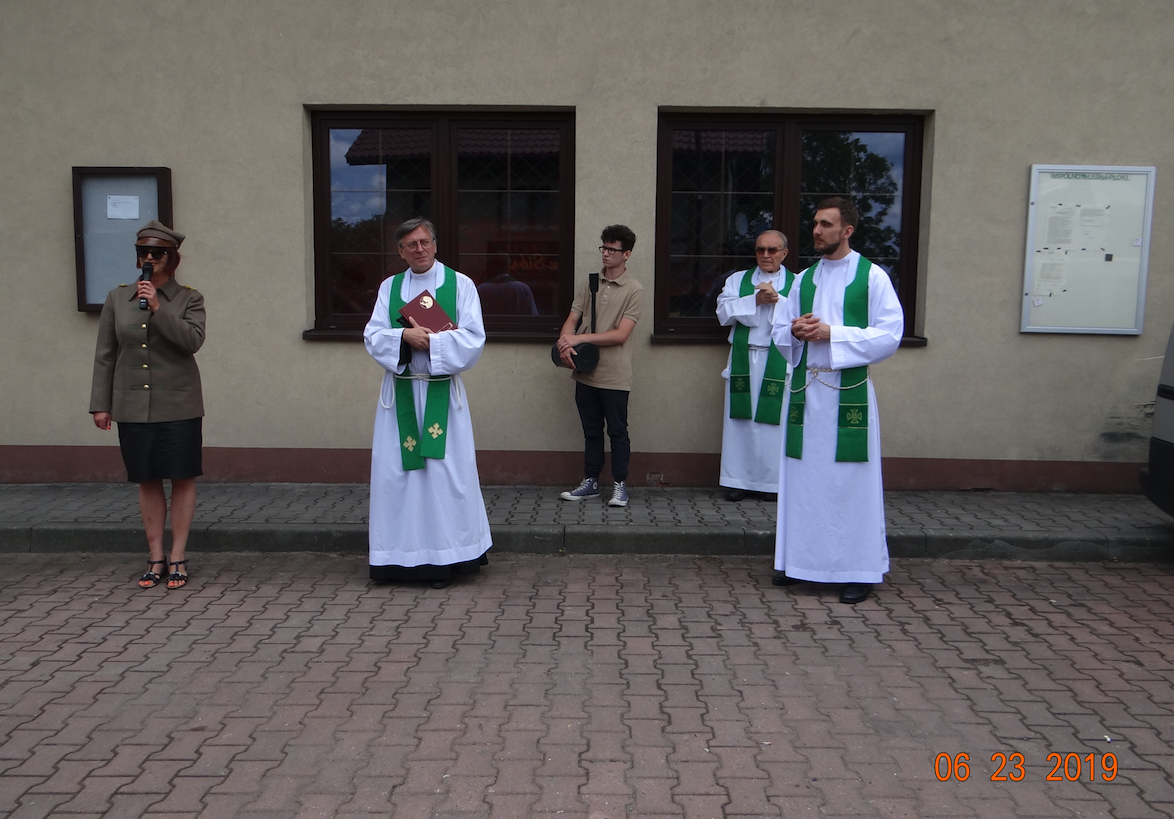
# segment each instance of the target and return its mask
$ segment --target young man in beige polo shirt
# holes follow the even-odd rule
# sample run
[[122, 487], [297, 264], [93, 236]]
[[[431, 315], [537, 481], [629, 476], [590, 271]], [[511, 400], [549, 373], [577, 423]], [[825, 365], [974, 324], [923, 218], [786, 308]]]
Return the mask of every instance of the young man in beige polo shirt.
[[561, 493], [561, 499], [574, 501], [599, 497], [599, 480], [604, 460], [603, 438], [605, 423], [611, 446], [611, 472], [614, 483], [610, 506], [625, 507], [628, 502], [627, 479], [631, 447], [627, 427], [628, 398], [632, 379], [631, 350], [627, 343], [640, 315], [645, 288], [626, 273], [626, 263], [633, 251], [636, 236], [627, 226], [613, 225], [604, 229], [601, 235], [602, 273], [599, 291], [596, 295], [596, 333], [584, 322], [583, 333], [575, 334], [582, 316], [590, 310], [591, 296], [587, 283], [579, 288], [557, 343], [564, 365], [573, 368], [574, 345], [589, 342], [599, 347], [599, 363], [591, 373], [571, 372], [576, 384], [576, 401], [585, 437], [584, 468], [585, 479], [577, 488]]

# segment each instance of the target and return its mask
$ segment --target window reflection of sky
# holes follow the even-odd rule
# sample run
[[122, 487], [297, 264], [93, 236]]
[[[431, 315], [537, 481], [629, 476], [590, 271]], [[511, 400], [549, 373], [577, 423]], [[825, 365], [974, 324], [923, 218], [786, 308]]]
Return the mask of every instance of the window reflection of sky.
[[886, 159], [891, 164], [890, 175], [896, 185], [898, 195], [890, 199], [890, 206], [881, 224], [900, 231], [901, 223], [905, 144], [905, 134], [901, 132], [852, 132], [849, 137], [858, 141], [871, 152]]
[[346, 153], [361, 133], [361, 129], [330, 129], [329, 151], [330, 157], [331, 216], [352, 223], [382, 215], [385, 208], [385, 186], [386, 166], [379, 164], [352, 166], [347, 163]]

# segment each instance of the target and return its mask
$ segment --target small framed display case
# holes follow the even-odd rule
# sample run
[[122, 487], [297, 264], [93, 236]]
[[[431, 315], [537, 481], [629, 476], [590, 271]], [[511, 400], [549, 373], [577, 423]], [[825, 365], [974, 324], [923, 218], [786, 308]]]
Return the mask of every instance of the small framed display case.
[[72, 167], [77, 291], [78, 310], [82, 312], [100, 312], [108, 292], [119, 284], [133, 281], [138, 276], [133, 247], [138, 229], [154, 218], [173, 227], [171, 172], [167, 167]]

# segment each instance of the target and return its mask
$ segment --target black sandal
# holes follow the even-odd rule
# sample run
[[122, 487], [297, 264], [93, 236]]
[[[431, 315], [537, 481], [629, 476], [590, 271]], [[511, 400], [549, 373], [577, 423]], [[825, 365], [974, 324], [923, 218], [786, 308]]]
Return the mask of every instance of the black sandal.
[[[167, 582], [167, 588], [170, 590], [176, 590], [184, 587], [188, 580], [188, 574], [182, 574], [173, 568], [172, 572], [168, 575]], [[180, 561], [172, 561], [170, 565], [175, 567], [187, 564], [187, 559]]]
[[[145, 589], [153, 588], [161, 582], [162, 578], [160, 573], [152, 570], [150, 569], [142, 575], [138, 582], [140, 588]], [[156, 565], [166, 565], [166, 560], [160, 560], [156, 561], [149, 561], [149, 567]]]

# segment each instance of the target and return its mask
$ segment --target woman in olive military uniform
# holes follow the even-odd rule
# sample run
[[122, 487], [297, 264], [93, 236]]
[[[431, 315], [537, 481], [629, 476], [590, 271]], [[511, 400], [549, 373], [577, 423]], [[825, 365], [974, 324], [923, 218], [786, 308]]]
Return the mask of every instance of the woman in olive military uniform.
[[187, 583], [185, 548], [194, 514], [196, 494], [195, 478], [202, 474], [202, 417], [204, 413], [200, 374], [194, 358], [205, 339], [205, 312], [202, 294], [175, 281], [175, 273], [181, 259], [178, 249], [186, 236], [154, 220], [138, 231], [136, 242], [137, 267], [153, 266], [148, 280], [114, 288], [107, 297], [101, 313], [96, 349], [90, 409], [96, 427], [107, 431], [117, 421], [120, 446], [129, 481], [139, 483], [139, 503], [149, 549], [149, 568], [139, 581], [141, 588], [151, 588], [163, 581], [163, 537], [169, 505], [163, 483], [166, 478], [172, 485], [170, 509], [173, 541], [166, 580], [168, 589], [179, 589]]

